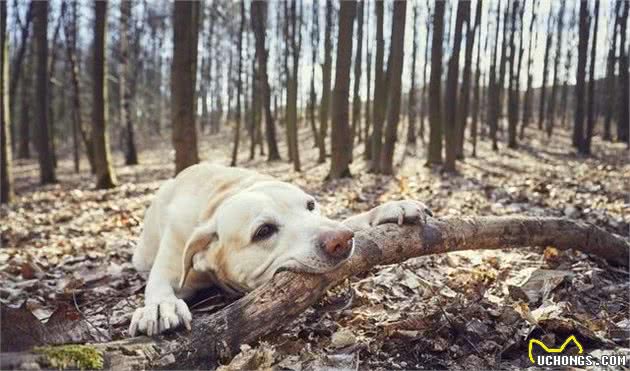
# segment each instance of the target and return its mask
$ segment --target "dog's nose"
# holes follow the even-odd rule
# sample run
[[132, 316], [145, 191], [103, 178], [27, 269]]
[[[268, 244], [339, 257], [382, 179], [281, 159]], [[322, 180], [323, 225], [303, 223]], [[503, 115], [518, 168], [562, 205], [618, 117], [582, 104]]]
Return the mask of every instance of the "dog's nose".
[[326, 254], [337, 259], [344, 259], [348, 257], [352, 249], [352, 238], [354, 237], [354, 233], [349, 230], [336, 230], [324, 232], [320, 236], [320, 245]]

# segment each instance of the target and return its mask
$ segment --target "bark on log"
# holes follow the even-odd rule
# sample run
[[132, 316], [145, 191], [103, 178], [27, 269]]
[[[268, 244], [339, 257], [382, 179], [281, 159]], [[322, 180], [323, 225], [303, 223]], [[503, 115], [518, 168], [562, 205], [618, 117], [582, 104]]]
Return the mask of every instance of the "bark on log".
[[[357, 233], [355, 239], [355, 252], [348, 262], [334, 272], [323, 275], [317, 275], [289, 272], [278, 273], [273, 280], [255, 290], [217, 313], [197, 316], [193, 322], [191, 333], [180, 331], [174, 334], [153, 338], [142, 337], [95, 345], [104, 352], [105, 367], [120, 369], [159, 367], [194, 368], [215, 366], [217, 362], [225, 361], [238, 353], [241, 344], [250, 343], [288, 324], [319, 299], [328, 287], [346, 278], [365, 271], [377, 265], [398, 263], [414, 257], [464, 250], [519, 248], [531, 246], [553, 246], [562, 250], [573, 249], [598, 256], [613, 264], [628, 268], [630, 255], [630, 244], [626, 238], [611, 234], [598, 227], [587, 223], [559, 218], [503, 217], [477, 217], [473, 218], [452, 217], [440, 219], [431, 219], [424, 225], [406, 225], [401, 227], [394, 224], [388, 224]], [[3, 354], [0, 369], [18, 368], [25, 361], [42, 360], [31, 353], [11, 353], [10, 358]]]

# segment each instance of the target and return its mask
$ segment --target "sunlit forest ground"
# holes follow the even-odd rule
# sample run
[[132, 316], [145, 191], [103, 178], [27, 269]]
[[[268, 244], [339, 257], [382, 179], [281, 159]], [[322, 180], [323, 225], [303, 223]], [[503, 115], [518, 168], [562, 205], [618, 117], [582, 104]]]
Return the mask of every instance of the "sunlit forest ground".
[[[300, 316], [297, 322], [252, 348], [245, 348], [232, 362], [232, 368], [274, 365], [291, 369], [333, 367], [460, 369], [528, 366], [526, 336], [533, 330], [543, 338], [577, 333], [589, 341], [583, 346], [595, 355], [628, 349], [630, 287], [626, 273], [582, 253], [558, 251], [551, 246], [537, 249], [460, 253], [412, 259], [400, 265], [377, 268], [338, 287], [324, 301]], [[63, 303], [76, 308], [89, 323], [91, 336], [99, 340], [124, 338], [132, 311], [142, 303], [144, 280], [133, 269], [129, 260], [140, 231], [143, 214], [159, 185], [175, 172], [169, 135], [165, 133], [163, 138], [139, 139], [141, 165], [126, 168], [121, 153], [115, 153], [115, 165], [121, 186], [110, 190], [95, 190], [87, 162], [78, 175], [73, 172], [70, 156], [59, 159], [58, 185], [39, 186], [37, 160], [15, 162], [16, 203], [2, 207], [0, 265], [1, 301], [6, 304], [24, 304], [42, 321]], [[497, 215], [564, 216], [594, 223], [607, 230], [627, 237], [630, 220], [630, 166], [624, 144], [604, 144], [596, 136], [591, 158], [575, 155], [569, 131], [559, 128], [549, 141], [537, 130], [529, 128], [519, 150], [492, 151], [487, 140], [480, 141], [477, 158], [471, 158], [469, 143], [466, 148], [466, 160], [458, 164], [459, 175], [447, 175], [425, 167], [426, 144], [419, 142], [416, 151], [398, 145], [396, 176], [368, 174], [362, 144], [356, 146], [351, 171], [354, 178], [324, 182], [330, 163], [318, 164], [309, 129], [303, 128], [300, 142], [303, 171], [297, 174], [286, 161], [268, 163], [264, 155], [248, 161], [248, 143], [240, 145], [239, 166], [253, 168], [297, 184], [318, 197], [326, 214], [339, 218], [366, 210], [386, 200], [412, 198], [424, 201], [437, 217], [449, 215]], [[216, 136], [200, 136], [200, 155], [206, 160], [228, 165], [232, 132], [226, 127]], [[218, 293], [209, 292], [211, 298], [192, 306], [197, 311], [217, 310], [227, 302]], [[282, 140], [280, 153], [286, 157], [286, 146]]]

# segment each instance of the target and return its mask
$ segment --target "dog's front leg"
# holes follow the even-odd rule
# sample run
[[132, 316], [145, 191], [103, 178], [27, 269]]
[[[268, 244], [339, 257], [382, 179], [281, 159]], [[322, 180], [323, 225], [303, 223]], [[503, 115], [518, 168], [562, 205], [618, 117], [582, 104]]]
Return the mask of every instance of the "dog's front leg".
[[376, 207], [366, 212], [348, 218], [342, 222], [355, 231], [363, 230], [386, 223], [396, 223], [400, 225], [406, 222], [411, 223], [426, 222], [427, 217], [434, 216], [424, 203], [413, 200], [402, 200], [400, 201], [390, 201]]
[[177, 297], [174, 288], [179, 278], [180, 272], [181, 251], [176, 248], [176, 243], [171, 232], [167, 229], [148, 277], [145, 292], [145, 306], [136, 310], [132, 317], [129, 330], [131, 336], [141, 333], [145, 333], [150, 336], [175, 328], [183, 324], [189, 331], [191, 327], [192, 316], [186, 303]]

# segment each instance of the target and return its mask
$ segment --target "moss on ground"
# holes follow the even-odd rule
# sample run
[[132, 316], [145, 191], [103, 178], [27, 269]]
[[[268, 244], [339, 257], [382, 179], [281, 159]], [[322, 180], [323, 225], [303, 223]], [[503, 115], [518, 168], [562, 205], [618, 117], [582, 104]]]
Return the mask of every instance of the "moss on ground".
[[58, 369], [75, 368], [83, 370], [99, 369], [103, 369], [103, 357], [100, 351], [92, 346], [84, 345], [63, 345], [61, 346], [48, 346], [35, 348], [35, 352], [43, 354], [46, 358], [47, 362], [53, 367]]

